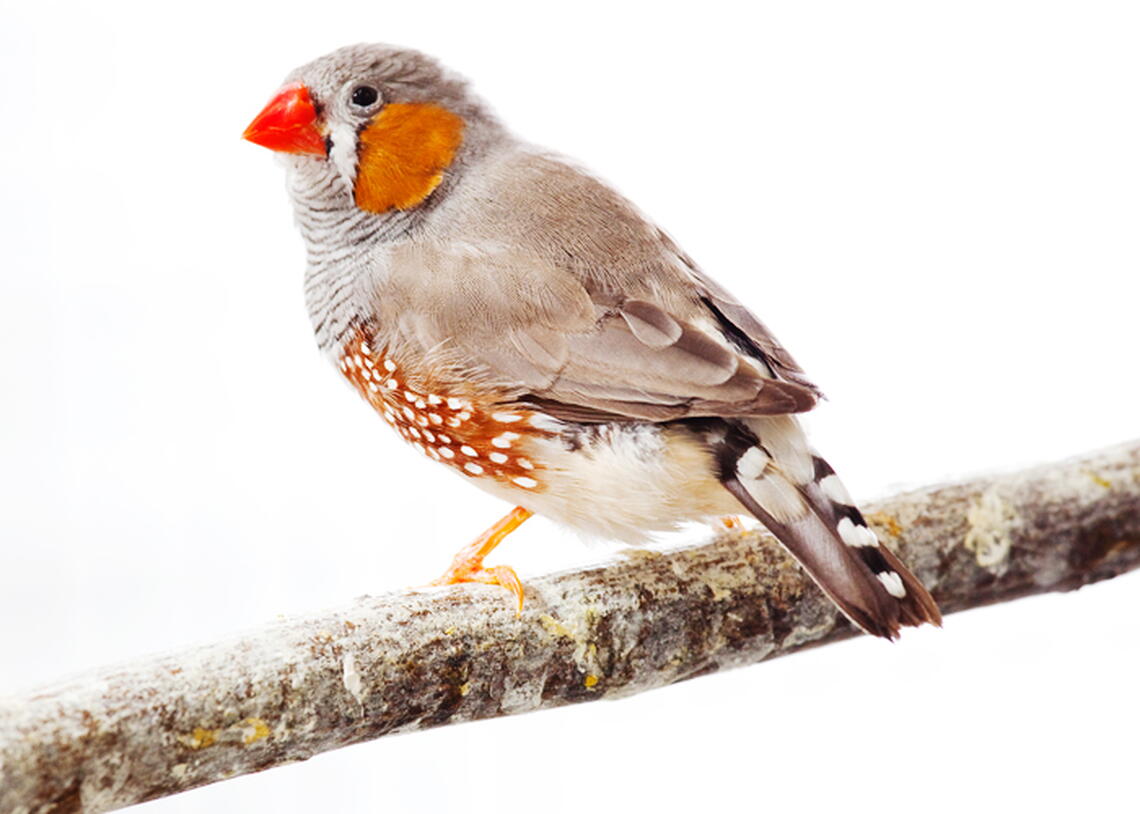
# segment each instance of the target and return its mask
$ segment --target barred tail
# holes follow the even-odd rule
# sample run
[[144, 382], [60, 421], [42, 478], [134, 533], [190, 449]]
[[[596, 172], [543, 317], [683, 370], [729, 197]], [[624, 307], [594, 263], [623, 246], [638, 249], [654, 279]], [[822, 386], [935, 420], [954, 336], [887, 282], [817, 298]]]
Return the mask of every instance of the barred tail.
[[866, 632], [895, 640], [901, 626], [942, 623], [939, 609], [927, 590], [888, 549], [881, 545], [829, 464], [813, 453], [796, 420], [788, 415], [726, 422], [728, 430], [708, 437], [716, 451], [722, 484], [776, 536], [848, 618]]

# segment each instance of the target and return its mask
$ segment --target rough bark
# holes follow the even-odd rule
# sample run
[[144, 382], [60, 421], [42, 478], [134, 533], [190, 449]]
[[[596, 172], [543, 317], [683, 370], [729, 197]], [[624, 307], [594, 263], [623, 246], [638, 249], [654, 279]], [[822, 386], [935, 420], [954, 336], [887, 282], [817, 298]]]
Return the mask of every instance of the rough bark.
[[[359, 600], [343, 608], [280, 622], [235, 639], [102, 671], [0, 703], [0, 812], [104, 811], [289, 762], [383, 735], [630, 694], [857, 634], [771, 539], [763, 533], [726, 533], [710, 544], [663, 553], [633, 552], [614, 563], [534, 579], [528, 583], [526, 609], [518, 618], [503, 592], [479, 586], [391, 594]], [[1046, 591], [1073, 589], [1140, 565], [1140, 442], [1042, 468], [908, 493], [870, 505], [868, 515], [880, 535], [928, 585], [946, 613]]]

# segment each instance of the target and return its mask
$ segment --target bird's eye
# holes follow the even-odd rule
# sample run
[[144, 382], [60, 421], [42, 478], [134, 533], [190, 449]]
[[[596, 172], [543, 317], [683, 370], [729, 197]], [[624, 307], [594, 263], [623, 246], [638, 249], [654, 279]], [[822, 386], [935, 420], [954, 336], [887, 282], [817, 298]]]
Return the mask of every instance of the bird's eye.
[[367, 108], [375, 104], [379, 97], [379, 94], [376, 88], [369, 86], [358, 86], [351, 92], [351, 103], [355, 106], [361, 108]]

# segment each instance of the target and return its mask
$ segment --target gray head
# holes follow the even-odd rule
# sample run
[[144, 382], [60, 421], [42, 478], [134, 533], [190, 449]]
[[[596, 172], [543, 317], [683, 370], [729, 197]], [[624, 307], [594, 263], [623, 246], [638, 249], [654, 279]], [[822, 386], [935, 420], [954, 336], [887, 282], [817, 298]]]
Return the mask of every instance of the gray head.
[[470, 91], [466, 81], [421, 52], [392, 46], [363, 44], [341, 48], [291, 72], [281, 90], [247, 129], [245, 138], [284, 154], [295, 192], [305, 199], [307, 191], [321, 192], [321, 204], [338, 203], [381, 215], [424, 206], [440, 185], [454, 183], [465, 167], [505, 135], [496, 120]]

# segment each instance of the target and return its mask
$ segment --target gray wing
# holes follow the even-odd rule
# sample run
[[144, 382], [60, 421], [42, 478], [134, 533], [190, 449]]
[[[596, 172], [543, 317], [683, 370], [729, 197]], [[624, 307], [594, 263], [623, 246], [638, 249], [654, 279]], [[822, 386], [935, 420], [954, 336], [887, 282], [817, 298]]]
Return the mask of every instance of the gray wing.
[[[687, 279], [682, 268], [666, 291], [655, 294], [642, 286], [629, 297], [611, 290], [593, 290], [585, 280], [538, 257], [511, 252], [484, 252], [475, 263], [457, 260], [450, 252], [419, 252], [414, 266], [405, 261], [399, 266], [415, 280], [414, 295], [386, 300], [394, 318], [422, 349], [445, 348], [456, 367], [522, 399], [535, 402], [556, 417], [587, 422], [626, 420], [658, 421], [701, 416], [757, 416], [802, 412], [814, 407], [819, 394], [779, 344], [747, 310], [702, 278]], [[431, 290], [431, 281], [465, 280], [459, 292], [450, 287]]]
[[723, 287], [703, 273], [689, 257], [681, 251], [665, 233], [658, 232], [663, 245], [683, 263], [700, 295], [702, 301], [716, 317], [722, 329], [738, 346], [765, 361], [773, 375], [785, 381], [800, 385], [812, 391], [818, 400], [822, 395], [821, 391], [812, 383], [792, 356], [760, 320]]
[[544, 335], [543, 358], [527, 353], [527, 362], [540, 368], [547, 375], [530, 388], [531, 399], [540, 401], [551, 414], [580, 421], [625, 419], [660, 420], [699, 416], [770, 415], [809, 410], [816, 402], [815, 392], [801, 384], [776, 377], [766, 358], [737, 343], [715, 312], [701, 313], [699, 302], [691, 313], [679, 314], [646, 299], [630, 299], [602, 309], [590, 330], [553, 334], [536, 325], [515, 331], [515, 347], [528, 348], [537, 331]]
[[384, 307], [423, 348], [447, 347], [460, 367], [522, 398], [540, 403], [554, 415], [581, 421], [659, 420], [709, 416], [756, 416], [802, 412], [814, 406], [820, 395], [788, 353], [746, 308], [695, 268], [667, 236], [642, 217], [624, 198], [583, 172], [545, 156], [533, 155], [486, 170], [486, 186], [470, 188], [479, 201], [455, 207], [454, 237], [409, 243], [395, 254]]

